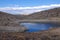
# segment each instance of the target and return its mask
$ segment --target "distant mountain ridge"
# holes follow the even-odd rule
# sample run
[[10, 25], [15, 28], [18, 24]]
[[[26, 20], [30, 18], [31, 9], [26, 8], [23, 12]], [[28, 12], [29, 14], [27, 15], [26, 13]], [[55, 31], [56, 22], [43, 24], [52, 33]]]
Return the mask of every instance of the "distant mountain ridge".
[[40, 12], [36, 12], [31, 14], [26, 17], [26, 19], [41, 19], [53, 17], [59, 17], [60, 19], [60, 6], [59, 8], [55, 8], [47, 10], [42, 11]]

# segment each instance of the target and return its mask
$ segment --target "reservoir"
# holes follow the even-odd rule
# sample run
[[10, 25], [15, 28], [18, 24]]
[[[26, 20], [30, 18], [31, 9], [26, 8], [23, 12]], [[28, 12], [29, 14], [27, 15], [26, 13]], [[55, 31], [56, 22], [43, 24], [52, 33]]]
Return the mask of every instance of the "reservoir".
[[28, 28], [27, 32], [35, 32], [47, 30], [55, 27], [58, 27], [60, 25], [48, 23], [21, 23], [21, 25], [23, 25]]

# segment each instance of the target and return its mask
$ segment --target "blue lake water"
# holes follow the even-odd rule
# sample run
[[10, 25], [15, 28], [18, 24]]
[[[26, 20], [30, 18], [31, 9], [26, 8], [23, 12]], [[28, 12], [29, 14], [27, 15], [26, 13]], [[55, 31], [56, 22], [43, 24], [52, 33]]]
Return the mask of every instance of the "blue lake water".
[[23, 25], [28, 28], [28, 31], [26, 32], [36, 32], [44, 30], [49, 30], [47, 29], [53, 28], [57, 26], [59, 26], [54, 24], [48, 23], [45, 24], [41, 23], [21, 23], [21, 25]]

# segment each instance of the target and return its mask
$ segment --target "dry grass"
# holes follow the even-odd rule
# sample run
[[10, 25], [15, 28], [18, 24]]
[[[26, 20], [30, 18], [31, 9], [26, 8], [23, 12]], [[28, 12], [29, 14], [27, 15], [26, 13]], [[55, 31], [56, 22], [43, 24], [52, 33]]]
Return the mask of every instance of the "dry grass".
[[59, 32], [60, 28], [55, 28], [47, 31], [37, 32], [29, 32], [31, 33], [27, 32], [21, 33], [17, 32], [19, 33], [15, 32], [8, 33], [4, 32], [0, 33], [0, 39], [3, 40], [60, 40], [60, 30]]

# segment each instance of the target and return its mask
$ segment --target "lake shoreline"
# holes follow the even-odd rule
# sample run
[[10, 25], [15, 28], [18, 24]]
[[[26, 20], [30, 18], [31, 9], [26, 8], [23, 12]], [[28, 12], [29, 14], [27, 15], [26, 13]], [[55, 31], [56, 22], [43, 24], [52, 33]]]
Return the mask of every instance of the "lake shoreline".
[[[46, 39], [51, 40], [53, 40], [53, 38], [56, 39], [56, 38], [54, 38], [55, 35], [57, 38], [57, 39], [60, 39], [59, 36], [60, 38], [60, 30], [59, 32], [60, 28], [60, 27], [58, 28], [56, 28], [45, 31], [37, 32], [21, 32], [23, 33], [17, 32], [9, 32], [11, 33], [7, 32], [4, 32], [0, 33], [1, 37], [0, 35], [1, 38], [3, 36], [2, 40], [3, 38], [7, 39], [10, 38], [8, 39], [13, 39], [19, 40], [17, 39], [26, 40], [28, 39], [29, 40], [33, 39], [32, 40], [34, 39], [37, 40], [42, 40], [43, 39], [48, 40]], [[4, 35], [5, 35], [5, 36], [4, 37]], [[9, 37], [9, 36], [10, 36], [11, 37]], [[15, 37], [16, 38], [14, 38], [14, 37]], [[52, 36], [53, 36], [53, 37], [52, 37]]]

